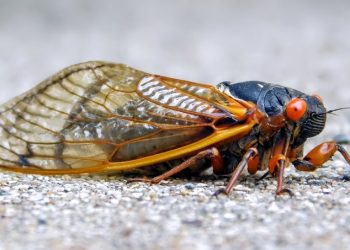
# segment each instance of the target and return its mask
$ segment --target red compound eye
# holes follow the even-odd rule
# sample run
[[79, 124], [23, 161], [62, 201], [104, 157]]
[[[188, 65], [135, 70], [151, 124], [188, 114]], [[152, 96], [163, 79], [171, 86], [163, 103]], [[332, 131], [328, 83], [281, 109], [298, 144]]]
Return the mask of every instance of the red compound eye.
[[286, 114], [288, 118], [289, 119], [293, 121], [297, 121], [301, 119], [305, 113], [307, 109], [307, 105], [306, 101], [300, 98], [296, 98], [294, 99], [293, 99], [287, 104], [286, 109]]

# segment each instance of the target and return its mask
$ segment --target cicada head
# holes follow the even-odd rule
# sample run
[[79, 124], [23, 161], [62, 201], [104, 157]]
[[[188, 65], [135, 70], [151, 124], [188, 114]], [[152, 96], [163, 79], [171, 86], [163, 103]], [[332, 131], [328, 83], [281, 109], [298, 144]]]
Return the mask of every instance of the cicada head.
[[217, 87], [222, 91], [234, 98], [238, 98], [246, 101], [250, 101], [256, 104], [260, 111], [264, 112], [267, 120], [261, 125], [266, 127], [262, 129], [264, 136], [267, 140], [270, 136], [266, 131], [268, 131], [273, 134], [283, 127], [288, 127], [292, 135], [292, 147], [297, 147], [306, 141], [306, 139], [317, 135], [324, 129], [326, 121], [326, 116], [327, 112], [320, 97], [316, 95], [308, 95], [294, 89], [258, 81], [251, 81], [232, 84], [228, 82], [220, 83]]
[[313, 95], [308, 95], [297, 90], [277, 85], [271, 85], [257, 100], [257, 106], [263, 110], [267, 115], [271, 119], [275, 117], [280, 117], [284, 124], [283, 127], [287, 127], [290, 131], [292, 136], [291, 144], [292, 148], [299, 146], [305, 142], [309, 138], [317, 135], [321, 133], [325, 127], [327, 111], [320, 97]]
[[[291, 120], [295, 122], [294, 137], [293, 147], [298, 146], [305, 142], [307, 138], [313, 137], [321, 133], [325, 127], [327, 111], [323, 104], [321, 100], [318, 96], [310, 96], [306, 95], [302, 98], [296, 98], [291, 100], [285, 107], [285, 114], [287, 119]], [[300, 113], [298, 119], [294, 121], [290, 116], [293, 116], [293, 113]], [[305, 107], [305, 111], [303, 110]]]
[[316, 95], [308, 95], [294, 89], [284, 87], [277, 85], [267, 92], [264, 100], [259, 100], [261, 106], [263, 106], [265, 111], [270, 117], [277, 116], [282, 116], [287, 127], [291, 130], [292, 138], [292, 148], [299, 146], [305, 142], [307, 138], [313, 137], [321, 133], [325, 127], [327, 111], [320, 97]]

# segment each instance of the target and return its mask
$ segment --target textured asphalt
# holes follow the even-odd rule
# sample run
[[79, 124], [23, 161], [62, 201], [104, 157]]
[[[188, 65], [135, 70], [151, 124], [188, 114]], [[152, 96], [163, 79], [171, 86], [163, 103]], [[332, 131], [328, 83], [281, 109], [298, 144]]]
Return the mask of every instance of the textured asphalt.
[[[28, 89], [55, 72], [68, 65], [93, 59], [121, 62], [145, 71], [178, 78], [213, 84], [226, 80], [234, 81], [257, 80], [283, 84], [310, 93], [322, 95], [327, 108], [349, 107], [350, 51], [350, 4], [347, 0], [323, 1], [211, 1], [207, 0], [177, 1], [105, 1], [80, 0], [74, 1], [10, 1], [0, 0], [0, 101], [4, 102]], [[333, 160], [314, 173], [299, 173], [292, 168], [287, 171], [285, 185], [295, 193], [294, 197], [274, 197], [276, 181], [270, 177], [259, 182], [255, 176], [245, 176], [229, 196], [212, 197], [213, 192], [225, 185], [227, 179], [172, 179], [157, 185], [138, 183], [127, 183], [123, 176], [39, 176], [0, 172], [0, 249], [215, 249], [348, 249], [350, 242], [350, 167], [337, 155]], [[317, 143], [337, 136], [350, 137], [350, 111], [339, 111], [336, 116], [331, 116], [324, 132], [306, 144], [308, 150]]]

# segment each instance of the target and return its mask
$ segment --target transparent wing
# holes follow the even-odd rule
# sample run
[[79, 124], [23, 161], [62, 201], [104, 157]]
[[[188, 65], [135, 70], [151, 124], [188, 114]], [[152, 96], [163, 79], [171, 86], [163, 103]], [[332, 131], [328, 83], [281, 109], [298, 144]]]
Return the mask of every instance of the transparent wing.
[[[244, 118], [245, 108], [212, 87], [170, 78], [147, 74], [124, 65], [100, 62], [89, 62], [68, 67], [40, 84], [33, 89], [1, 106], [0, 111], [0, 165], [9, 169], [14, 168], [35, 169], [39, 170], [93, 168], [113, 162], [125, 162], [190, 144], [214, 133], [220, 120], [229, 118], [234, 123]], [[241, 112], [229, 112], [225, 107], [235, 108]]]

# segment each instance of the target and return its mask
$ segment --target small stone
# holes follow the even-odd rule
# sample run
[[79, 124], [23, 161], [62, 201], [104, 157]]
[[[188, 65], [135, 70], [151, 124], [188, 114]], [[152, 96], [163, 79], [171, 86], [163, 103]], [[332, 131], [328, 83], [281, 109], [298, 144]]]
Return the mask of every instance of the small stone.
[[157, 197], [157, 193], [153, 190], [151, 190], [151, 192], [150, 190], [148, 194], [151, 200], [155, 200]]
[[188, 189], [181, 189], [180, 192], [181, 195], [185, 196], [191, 193], [190, 192]]
[[143, 193], [139, 192], [135, 192], [131, 194], [131, 197], [136, 199], [140, 199], [145, 195]]
[[187, 183], [185, 186], [185, 188], [189, 190], [193, 190], [195, 188], [194, 184], [190, 183]]

